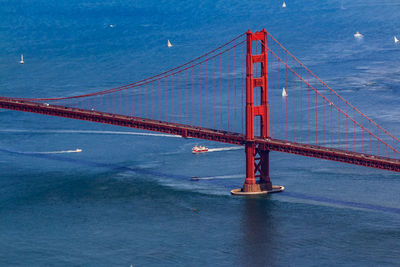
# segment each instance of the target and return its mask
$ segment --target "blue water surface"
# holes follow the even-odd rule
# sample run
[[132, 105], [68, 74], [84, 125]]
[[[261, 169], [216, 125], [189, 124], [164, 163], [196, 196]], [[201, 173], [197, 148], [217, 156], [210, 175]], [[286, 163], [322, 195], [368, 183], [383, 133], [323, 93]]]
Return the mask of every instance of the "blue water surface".
[[[199, 143], [212, 148], [231, 147], [223, 144], [161, 135], [151, 136], [144, 131], [0, 109], [0, 266], [148, 266], [396, 266], [400, 261], [400, 177], [396, 173], [279, 153], [271, 151], [271, 177], [274, 184], [285, 185], [285, 193], [251, 198], [238, 198], [230, 195], [230, 190], [242, 186], [245, 171], [244, 150], [237, 149], [192, 156], [190, 148]], [[287, 7], [283, 10], [281, 1], [222, 1], [218, 0], [188, 1], [137, 1], [107, 0], [101, 1], [65, 0], [54, 1], [0, 0], [0, 95], [20, 97], [58, 97], [99, 91], [130, 83], [172, 68], [204, 53], [248, 30], [266, 29], [317, 75], [346, 99], [397, 137], [400, 130], [399, 115], [400, 47], [393, 42], [393, 35], [400, 37], [400, 2], [393, 0], [378, 1], [368, 0], [286, 1]], [[42, 153], [72, 150], [82, 148], [82, 153]], [[365, 35], [359, 42], [352, 36], [357, 30]], [[18, 64], [20, 54], [24, 54], [25, 64]], [[173, 42], [173, 50], [166, 46], [167, 38]], [[202, 178], [198, 181], [190, 181], [191, 176]]]

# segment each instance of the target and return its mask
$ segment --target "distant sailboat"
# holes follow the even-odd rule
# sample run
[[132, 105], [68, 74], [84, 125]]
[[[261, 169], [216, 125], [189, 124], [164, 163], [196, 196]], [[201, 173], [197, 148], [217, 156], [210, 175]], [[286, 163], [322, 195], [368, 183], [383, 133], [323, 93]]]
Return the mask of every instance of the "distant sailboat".
[[284, 87], [282, 90], [282, 97], [287, 97], [288, 95]]
[[24, 64], [23, 54], [21, 54], [21, 59], [19, 63], [22, 64]]
[[286, 3], [284, 2], [283, 1], [282, 8], [286, 8]]
[[363, 36], [362, 34], [361, 34], [357, 31], [354, 35], [354, 37], [359, 39], [364, 37]]
[[400, 42], [399, 41], [395, 35], [394, 37], [394, 42], [396, 43]]
[[170, 49], [172, 46], [171, 42], [168, 40], [167, 45]]

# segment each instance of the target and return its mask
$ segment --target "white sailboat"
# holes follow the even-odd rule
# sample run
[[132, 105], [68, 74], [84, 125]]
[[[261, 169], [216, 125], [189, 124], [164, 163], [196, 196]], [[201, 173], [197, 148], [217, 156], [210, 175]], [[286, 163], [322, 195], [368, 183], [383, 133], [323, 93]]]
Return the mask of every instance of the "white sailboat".
[[24, 64], [23, 54], [21, 54], [21, 59], [19, 63], [22, 64]]
[[395, 35], [394, 37], [394, 42], [396, 43], [400, 42], [399, 41]]
[[172, 46], [171, 42], [169, 41], [171, 40], [168, 40], [167, 45], [170, 49]]
[[363, 35], [357, 31], [354, 35], [354, 37], [359, 39], [363, 38]]
[[286, 8], [286, 3], [284, 2], [283, 1], [282, 8]]
[[288, 95], [285, 88], [283, 88], [282, 91], [282, 97], [287, 97]]

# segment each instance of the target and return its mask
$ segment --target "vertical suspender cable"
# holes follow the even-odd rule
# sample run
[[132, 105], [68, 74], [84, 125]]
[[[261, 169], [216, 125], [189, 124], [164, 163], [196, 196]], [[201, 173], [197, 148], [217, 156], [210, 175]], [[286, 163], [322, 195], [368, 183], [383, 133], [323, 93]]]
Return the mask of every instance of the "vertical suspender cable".
[[236, 47], [234, 47], [233, 54], [233, 71], [234, 75], [233, 79], [234, 83], [234, 132], [238, 131], [237, 130], [236, 120], [237, 120], [236, 102], [237, 101], [236, 84]]
[[[269, 86], [268, 90], [269, 98], [269, 108], [268, 112], [269, 112], [270, 123], [269, 127], [270, 131], [270, 137], [274, 137], [273, 132], [274, 127], [273, 122], [273, 60], [272, 53], [271, 51], [271, 56], [269, 57], [270, 65], [269, 78], [268, 86]], [[267, 52], [265, 53], [268, 53], [268, 49]], [[267, 37], [268, 39], [268, 36]]]
[[[300, 140], [301, 144], [303, 142], [302, 139], [303, 122], [303, 116], [302, 112], [303, 114], [302, 108], [303, 104], [302, 106], [302, 86], [303, 82], [302, 79], [304, 78], [301, 78], [300, 83]], [[300, 77], [302, 77], [302, 68], [300, 65]]]
[[206, 126], [208, 129], [209, 125], [209, 88], [208, 83], [209, 85], [208, 76], [208, 67], [209, 61], [206, 61], [205, 64], [205, 71], [206, 75], [205, 79], [206, 85]]
[[219, 75], [220, 85], [219, 83], [220, 87], [220, 102], [219, 100], [220, 106], [220, 128], [222, 131], [222, 55], [219, 56], [220, 62], [220, 68]]
[[201, 121], [202, 113], [202, 104], [201, 87], [201, 64], [199, 64], [199, 69], [198, 73], [199, 79], [198, 78], [199, 84], [198, 86], [199, 90], [198, 96], [199, 108], [199, 126], [202, 126], [202, 119]]
[[227, 88], [226, 86], [227, 90], [227, 129], [229, 132], [229, 114], [230, 110], [229, 103], [229, 52], [226, 52], [227, 64]]
[[213, 79], [213, 108], [212, 106], [213, 110], [213, 129], [217, 128], [216, 127], [215, 120], [215, 88], [216, 90], [215, 81], [215, 60], [213, 57], [212, 65], [213, 63], [212, 73], [213, 71], [212, 77], [213, 75], [212, 81]]
[[243, 52], [243, 43], [241, 43], [241, 54], [240, 58], [241, 66], [241, 70], [242, 78], [241, 76], [242, 81], [241, 96], [241, 117], [242, 131], [243, 135], [245, 133], [244, 122], [244, 118], [245, 114], [244, 109], [244, 97], [245, 79], [245, 75], [243, 65], [244, 65]]
[[159, 115], [158, 118], [159, 120], [163, 119], [161, 117], [162, 104], [161, 103], [161, 82], [162, 81], [158, 80], [158, 111]]
[[[285, 114], [286, 120], [285, 118], [286, 124], [285, 122], [286, 126], [286, 140], [288, 140], [288, 116], [287, 112], [288, 114], [287, 107], [287, 98], [289, 97], [285, 97]], [[285, 83], [287, 94], [290, 94], [287, 92], [289, 92], [287, 80], [288, 80], [287, 77], [287, 68], [288, 70], [287, 63], [287, 54], [286, 52], [286, 56], [285, 65], [286, 65], [285, 70]]]
[[151, 111], [152, 116], [151, 116], [153, 120], [155, 118], [154, 107], [155, 106], [154, 99], [155, 83], [156, 82], [152, 82], [152, 100], [151, 104], [152, 108], [152, 113]]
[[195, 104], [195, 82], [194, 75], [195, 67], [192, 67], [192, 109], [191, 113], [192, 117], [192, 126], [196, 125], [195, 124], [195, 112], [194, 108]]
[[318, 124], [317, 109], [317, 102], [318, 98], [317, 100], [318, 95], [319, 94], [315, 93], [315, 128], [316, 128], [315, 132], [316, 130], [315, 137], [316, 138], [315, 141], [316, 146], [318, 143], [318, 135], [317, 137], [318, 129]]
[[188, 106], [188, 80], [189, 70], [186, 70], [185, 73], [186, 73], [185, 76], [185, 112], [186, 124], [189, 124]]

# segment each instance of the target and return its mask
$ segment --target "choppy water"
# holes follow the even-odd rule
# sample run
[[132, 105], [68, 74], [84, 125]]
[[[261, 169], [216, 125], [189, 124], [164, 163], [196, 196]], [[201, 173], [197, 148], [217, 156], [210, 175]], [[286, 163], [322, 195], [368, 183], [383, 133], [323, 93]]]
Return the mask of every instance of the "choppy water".
[[[346, 265], [353, 266], [394, 266], [400, 262], [400, 177], [395, 173], [271, 152], [271, 176], [274, 183], [286, 186], [285, 193], [248, 199], [229, 196], [229, 190], [242, 185], [245, 167], [243, 150], [228, 150], [199, 155], [191, 155], [191, 147], [200, 143], [214, 149], [230, 147], [222, 144], [160, 135], [154, 135], [129, 129], [72, 120], [0, 110], [0, 266], [175, 266], [179, 265], [294, 266]], [[282, 9], [279, 1], [8, 1], [2, 0], [0, 6], [0, 95], [15, 96], [60, 96], [97, 91], [132, 82], [185, 62], [227, 41], [248, 29], [256, 30], [264, 27], [334, 89], [364, 112], [397, 136], [400, 131], [399, 115], [400, 47], [394, 44], [393, 35], [400, 35], [400, 3], [396, 1], [330, 1], [286, 1], [287, 9]], [[360, 42], [355, 41], [353, 35], [358, 30], [366, 37]], [[83, 152], [58, 154], [44, 152], [70, 151], [79, 148]], [[25, 65], [18, 64], [20, 53], [25, 55]], [[167, 38], [174, 43], [173, 49], [166, 49]], [[204, 179], [189, 181], [192, 176]]]

